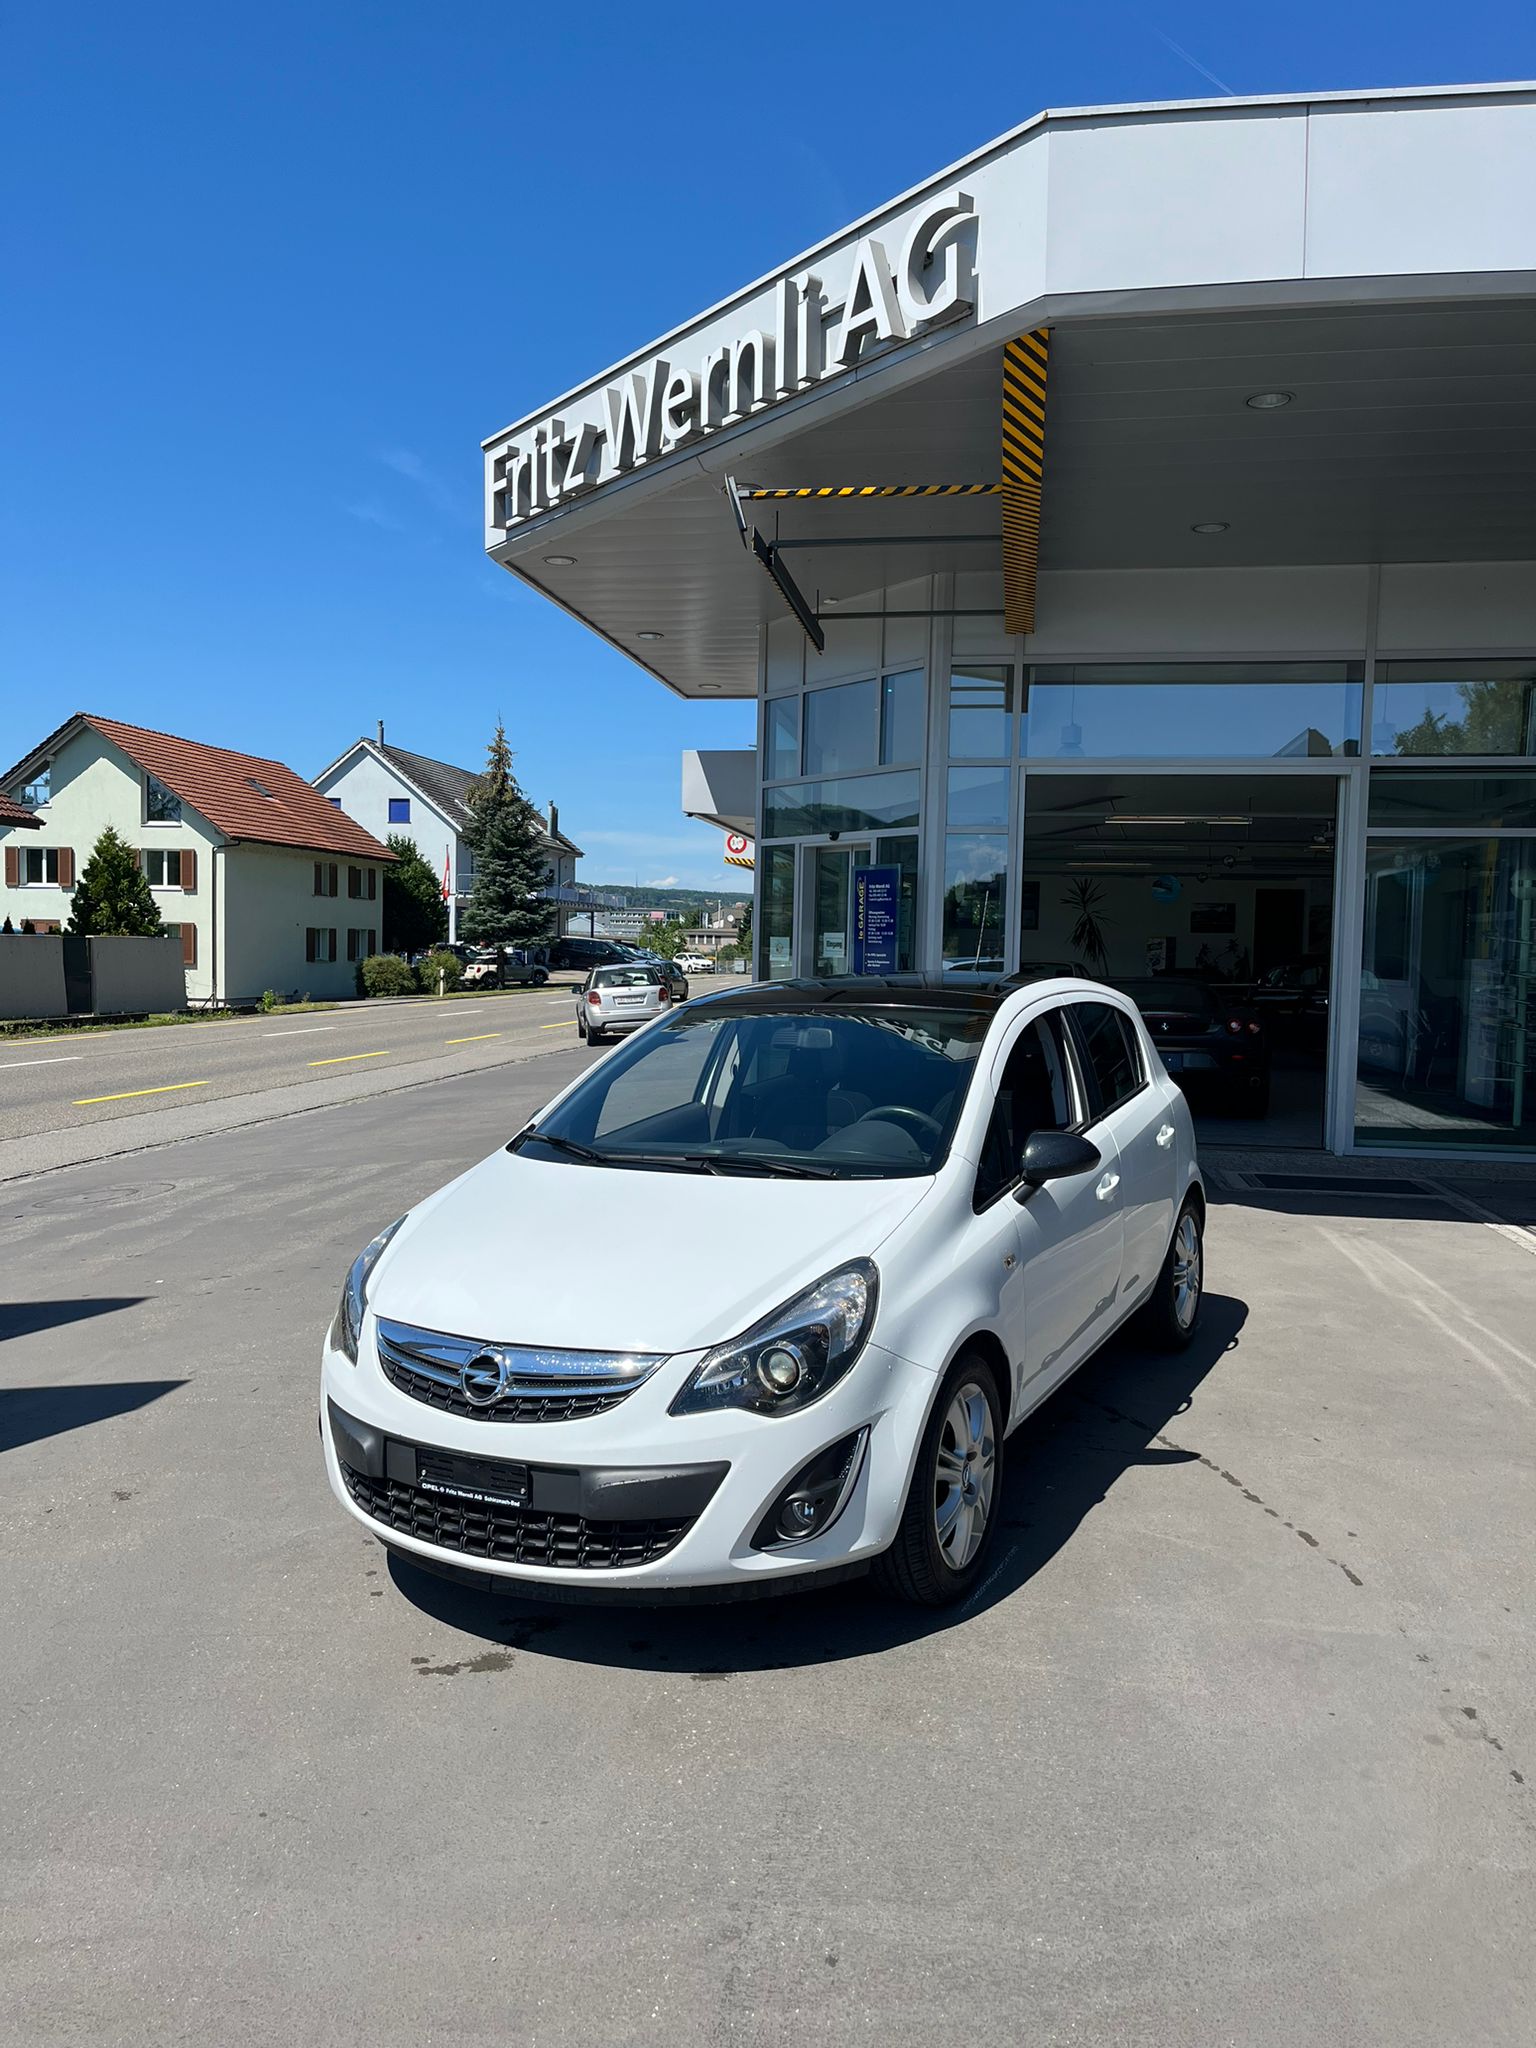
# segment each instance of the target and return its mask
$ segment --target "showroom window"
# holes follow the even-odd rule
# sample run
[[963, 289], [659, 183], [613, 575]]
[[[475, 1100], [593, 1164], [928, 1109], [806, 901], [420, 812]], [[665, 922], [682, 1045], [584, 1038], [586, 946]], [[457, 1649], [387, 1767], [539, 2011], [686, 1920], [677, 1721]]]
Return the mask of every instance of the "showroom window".
[[1107, 664], [1037, 665], [1028, 670], [1024, 709], [1024, 750], [1030, 758], [1052, 760], [1124, 757], [1142, 759], [1261, 759], [1353, 758], [1359, 756], [1364, 668], [1356, 663]]
[[1536, 754], [1536, 660], [1466, 664], [1393, 661], [1377, 664], [1373, 689], [1371, 752], [1376, 757], [1516, 756]]

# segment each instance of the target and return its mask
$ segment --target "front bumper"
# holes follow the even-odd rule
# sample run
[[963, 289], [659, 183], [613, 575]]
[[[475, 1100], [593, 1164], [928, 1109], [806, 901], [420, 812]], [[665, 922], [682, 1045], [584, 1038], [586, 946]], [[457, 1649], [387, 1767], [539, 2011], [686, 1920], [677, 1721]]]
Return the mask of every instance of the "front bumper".
[[[674, 1357], [618, 1405], [597, 1415], [561, 1422], [505, 1423], [440, 1412], [389, 1384], [377, 1365], [371, 1315], [366, 1319], [358, 1366], [328, 1347], [322, 1367], [321, 1432], [331, 1489], [351, 1514], [388, 1546], [432, 1569], [566, 1598], [766, 1593], [816, 1574], [862, 1568], [894, 1539], [935, 1377], [871, 1344], [842, 1383], [798, 1414], [772, 1418], [742, 1412], [674, 1417], [666, 1411], [702, 1354]], [[786, 1486], [819, 1451], [866, 1431], [856, 1477], [838, 1518], [818, 1536], [795, 1545], [755, 1550], [752, 1538]], [[453, 1460], [493, 1461], [494, 1484]]]

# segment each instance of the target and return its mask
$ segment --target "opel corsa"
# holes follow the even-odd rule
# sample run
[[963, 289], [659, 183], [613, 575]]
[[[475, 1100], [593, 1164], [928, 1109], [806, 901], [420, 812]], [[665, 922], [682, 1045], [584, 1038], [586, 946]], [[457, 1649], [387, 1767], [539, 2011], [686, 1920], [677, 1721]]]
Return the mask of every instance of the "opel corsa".
[[872, 1568], [887, 1591], [934, 1607], [964, 1598], [986, 1568], [1009, 1433], [1133, 1313], [1162, 1345], [1188, 1345], [1201, 1314], [1205, 1204], [1189, 1113], [1130, 1002], [1097, 983], [1059, 978], [970, 989], [921, 980], [784, 982], [704, 998], [664, 1014], [583, 1074], [501, 1149], [381, 1232], [352, 1264], [324, 1350], [320, 1425], [334, 1493], [371, 1534], [421, 1567], [565, 1598], [649, 1599], [768, 1592]]

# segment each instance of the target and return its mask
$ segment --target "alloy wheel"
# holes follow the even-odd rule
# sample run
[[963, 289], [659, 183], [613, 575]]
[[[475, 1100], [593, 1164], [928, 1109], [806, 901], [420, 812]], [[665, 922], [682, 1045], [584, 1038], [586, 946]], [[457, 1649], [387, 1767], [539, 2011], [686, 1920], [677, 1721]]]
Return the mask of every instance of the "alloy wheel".
[[1202, 1282], [1202, 1248], [1198, 1224], [1192, 1212], [1186, 1211], [1181, 1218], [1174, 1240], [1172, 1277], [1174, 1315], [1180, 1331], [1188, 1331], [1193, 1325], [1199, 1306]]
[[963, 1571], [980, 1549], [989, 1521], [995, 1482], [997, 1457], [990, 1405], [980, 1386], [969, 1380], [956, 1391], [946, 1412], [937, 1447], [934, 1495], [934, 1520], [941, 1553], [952, 1570]]

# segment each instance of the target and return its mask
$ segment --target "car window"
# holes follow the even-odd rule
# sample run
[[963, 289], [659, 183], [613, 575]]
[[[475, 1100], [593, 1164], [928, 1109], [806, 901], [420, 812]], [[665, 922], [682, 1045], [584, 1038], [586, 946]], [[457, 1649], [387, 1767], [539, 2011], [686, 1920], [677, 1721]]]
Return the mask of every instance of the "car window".
[[1107, 1004], [1087, 1002], [1072, 1005], [1072, 1016], [1082, 1042], [1088, 1072], [1097, 1096], [1096, 1113], [1103, 1116], [1137, 1091], [1142, 1081], [1139, 1050], [1129, 1020], [1117, 1009]]
[[707, 1086], [710, 1063], [729, 1027], [718, 1019], [663, 1034], [648, 1058], [622, 1066], [604, 1094], [589, 1135], [598, 1143], [620, 1131], [628, 1142], [674, 1138], [707, 1140], [710, 1134], [710, 1114], [702, 1097], [715, 1093]]
[[982, 1207], [1018, 1180], [1026, 1140], [1037, 1130], [1066, 1130], [1075, 1120], [1065, 1049], [1060, 1034], [1059, 1013], [1051, 1013], [1026, 1025], [1008, 1056], [984, 1139], [975, 1192], [976, 1207]]
[[631, 966], [605, 966], [596, 970], [593, 976], [593, 984], [599, 987], [640, 988], [655, 985], [660, 978], [654, 969], [639, 964]]

